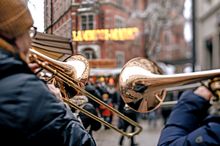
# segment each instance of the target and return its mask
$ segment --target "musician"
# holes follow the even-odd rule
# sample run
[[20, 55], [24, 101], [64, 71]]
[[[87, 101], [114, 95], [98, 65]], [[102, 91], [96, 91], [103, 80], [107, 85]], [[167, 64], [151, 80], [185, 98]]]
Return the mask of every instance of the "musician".
[[[200, 86], [196, 90], [192, 91], [185, 91], [181, 96], [177, 104], [172, 111], [164, 128], [161, 133], [159, 140], [158, 146], [220, 146], [220, 120], [219, 103], [216, 103], [211, 106], [210, 101], [212, 96], [213, 90], [209, 90], [204, 86]], [[212, 110], [214, 106], [218, 107]]]
[[[5, 143], [5, 145], [38, 146], [94, 146], [96, 145], [94, 140], [91, 136], [84, 128], [76, 117], [72, 114], [71, 110], [67, 108], [62, 101], [52, 94], [47, 85], [35, 75], [28, 65], [26, 60], [29, 48], [31, 48], [31, 39], [29, 32], [35, 31], [35, 29], [30, 30], [33, 24], [33, 20], [29, 10], [22, 0], [1, 0], [0, 3], [0, 78], [0, 131], [1, 143]], [[35, 68], [31, 64], [32, 69]]]
[[[54, 85], [61, 88], [59, 89], [63, 89], [58, 91], [57, 92], [57, 88], [53, 89], [58, 98], [59, 96], [62, 101], [64, 97], [68, 99], [73, 103], [79, 107], [91, 113], [97, 117], [100, 117], [100, 113], [98, 113], [98, 111], [95, 106], [95, 102], [97, 104], [95, 101], [91, 102], [92, 100], [86, 96], [79, 93], [77, 93], [76, 89], [75, 89], [64, 82], [61, 79], [57, 78], [53, 78], [53, 83], [51, 86], [50, 84], [47, 86], [54, 88], [53, 84]], [[68, 106], [71, 110], [76, 116], [83, 125], [85, 129], [87, 129], [90, 135], [92, 136], [93, 131], [98, 131], [100, 128], [101, 130], [101, 123], [94, 119], [89, 117], [88, 115], [84, 114], [79, 110], [75, 109], [77, 108], [72, 107]], [[84, 87], [87, 92], [97, 97], [95, 93], [95, 92], [94, 88], [86, 88], [89, 86], [87, 85]]]

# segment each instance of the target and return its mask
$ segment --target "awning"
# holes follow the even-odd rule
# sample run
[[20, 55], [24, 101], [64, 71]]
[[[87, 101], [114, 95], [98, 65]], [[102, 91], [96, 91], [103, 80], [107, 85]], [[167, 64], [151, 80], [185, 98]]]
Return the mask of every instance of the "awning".
[[119, 75], [122, 69], [123, 68], [91, 68], [90, 71], [90, 76], [109, 76], [114, 75], [112, 76]]

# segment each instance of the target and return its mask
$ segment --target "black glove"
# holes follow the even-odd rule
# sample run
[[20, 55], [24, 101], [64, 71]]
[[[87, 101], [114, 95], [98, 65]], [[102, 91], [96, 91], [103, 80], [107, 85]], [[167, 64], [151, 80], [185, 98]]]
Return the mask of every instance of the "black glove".
[[[88, 128], [90, 125], [90, 130], [95, 131], [99, 130], [101, 127], [101, 123], [95, 120], [84, 114], [80, 112], [79, 111], [79, 116], [85, 128]], [[91, 103], [87, 103], [83, 106], [83, 110], [84, 109], [88, 111], [94, 115], [98, 117], [98, 113], [95, 108]]]

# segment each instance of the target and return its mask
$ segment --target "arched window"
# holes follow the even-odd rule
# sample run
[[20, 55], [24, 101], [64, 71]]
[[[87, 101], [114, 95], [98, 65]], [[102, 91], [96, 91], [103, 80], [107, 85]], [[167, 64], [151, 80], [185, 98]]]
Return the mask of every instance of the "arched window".
[[92, 48], [86, 48], [82, 50], [82, 54], [88, 59], [96, 59], [97, 57], [96, 53], [95, 52]]

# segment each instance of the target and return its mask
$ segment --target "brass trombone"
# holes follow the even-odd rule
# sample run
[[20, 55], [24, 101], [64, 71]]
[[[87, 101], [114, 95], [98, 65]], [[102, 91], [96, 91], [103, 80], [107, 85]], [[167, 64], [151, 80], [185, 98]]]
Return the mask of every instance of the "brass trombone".
[[[157, 64], [150, 60], [141, 57], [137, 57], [132, 59], [125, 64], [119, 76], [119, 88], [123, 99], [127, 106], [135, 111], [143, 113], [152, 111], [156, 109], [162, 105], [167, 92], [166, 88], [176, 87], [182, 85], [186, 85], [190, 83], [193, 83], [207, 79], [211, 79], [220, 75], [220, 69], [205, 71], [189, 73], [185, 73], [172, 75], [162, 75], [162, 71]], [[173, 105], [177, 102], [172, 102]]]
[[[57, 77], [63, 81], [65, 83], [74, 89], [79, 93], [84, 95], [101, 105], [103, 105], [121, 118], [128, 122], [132, 125], [138, 128], [137, 129], [136, 131], [131, 133], [125, 132], [123, 130], [119, 129], [111, 124], [85, 110], [71, 101], [71, 100], [67, 98], [63, 98], [63, 101], [69, 105], [69, 106], [78, 110], [82, 112], [82, 113], [99, 122], [127, 137], [131, 137], [138, 134], [142, 131], [142, 127], [136, 122], [127, 117], [115, 109], [108, 105], [103, 102], [85, 90], [82, 87], [88, 77], [89, 73], [89, 65], [87, 59], [85, 58], [81, 55], [75, 55], [70, 58], [65, 62], [61, 62], [53, 59], [33, 49], [30, 49], [30, 60], [37, 63], [38, 64], [44, 69], [48, 71], [53, 74], [53, 76]], [[43, 63], [47, 61], [47, 64]]]

